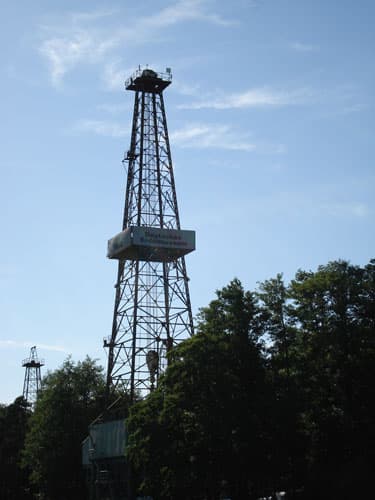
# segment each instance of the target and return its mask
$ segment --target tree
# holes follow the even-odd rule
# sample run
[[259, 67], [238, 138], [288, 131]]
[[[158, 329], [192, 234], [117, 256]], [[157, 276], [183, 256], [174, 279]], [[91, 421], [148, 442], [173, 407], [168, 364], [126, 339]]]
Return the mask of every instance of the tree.
[[216, 291], [217, 298], [210, 302], [209, 306], [201, 308], [198, 317], [198, 331], [202, 333], [209, 333], [214, 335], [223, 334], [228, 334], [242, 340], [247, 346], [249, 342], [255, 346], [258, 346], [260, 334], [258, 318], [258, 311], [254, 294], [249, 291], [245, 291], [239, 279], [235, 278], [224, 288]]
[[285, 285], [281, 274], [260, 284], [257, 293], [246, 292], [237, 278], [216, 293], [216, 299], [200, 311], [197, 336], [182, 343], [170, 353], [170, 363], [155, 392], [133, 408], [129, 420], [129, 444], [127, 453], [137, 472], [141, 491], [157, 498], [218, 498], [225, 493], [234, 498], [255, 498], [273, 493], [279, 489], [287, 489], [289, 498], [356, 498], [371, 491], [371, 472], [375, 465], [375, 389], [375, 259], [364, 267], [354, 266], [345, 261], [331, 262], [313, 272], [299, 270], [289, 286]]
[[374, 426], [375, 414], [374, 396], [375, 364], [375, 286], [375, 262], [371, 261], [364, 269], [344, 261], [335, 261], [319, 267], [316, 272], [298, 271], [289, 288], [289, 296], [293, 303], [289, 316], [297, 329], [295, 355], [296, 376], [303, 405], [301, 415], [309, 442], [309, 453], [307, 459], [310, 465], [310, 483], [318, 486], [316, 494], [321, 498], [331, 498], [336, 495], [343, 498], [356, 497], [370, 487], [370, 471], [374, 464], [374, 446], [369, 444], [375, 442]]
[[267, 369], [267, 375], [271, 387], [269, 404], [268, 423], [271, 445], [272, 449], [270, 459], [269, 474], [273, 477], [272, 482], [281, 489], [288, 490], [291, 494], [297, 486], [303, 484], [305, 477], [305, 449], [307, 445], [300, 419], [301, 407], [300, 387], [297, 382], [296, 373], [296, 328], [291, 319], [290, 312], [291, 307], [288, 288], [284, 283], [282, 274], [277, 274], [276, 277], [260, 283], [256, 295], [259, 301], [262, 321]]
[[239, 499], [247, 498], [250, 492], [263, 487], [266, 456], [263, 422], [264, 401], [267, 391], [265, 386], [264, 369], [257, 340], [257, 311], [252, 294], [244, 291], [239, 280], [234, 280], [226, 287], [217, 293], [217, 299], [201, 311], [197, 335], [181, 344], [170, 353], [169, 366], [157, 389], [148, 398], [134, 406], [128, 420], [129, 437], [128, 456], [139, 475], [142, 493], [158, 498], [206, 498], [215, 499], [226, 492]]
[[105, 385], [102, 369], [94, 361], [87, 357], [84, 361], [75, 364], [69, 357], [60, 368], [48, 374], [43, 381], [43, 389], [39, 395], [34, 412], [30, 419], [30, 427], [27, 434], [23, 458], [24, 466], [29, 467], [31, 471], [30, 480], [39, 490], [42, 498], [50, 500], [82, 499], [86, 498], [81, 461], [81, 442], [87, 436], [88, 426], [99, 414], [103, 407]]
[[261, 309], [263, 324], [263, 334], [267, 336], [266, 341], [268, 351], [272, 356], [275, 361], [276, 357], [280, 363], [280, 367], [287, 379], [290, 375], [290, 346], [292, 342], [293, 330], [288, 320], [288, 291], [283, 280], [282, 274], [279, 273], [273, 278], [260, 283], [256, 296], [261, 303]]
[[4, 405], [0, 406], [0, 468], [1, 472], [0, 491], [0, 498], [11, 500], [24, 500], [32, 498], [29, 489], [27, 472], [21, 468], [21, 452], [23, 448], [27, 425], [31, 412], [26, 400], [22, 396], [15, 399], [13, 403], [8, 406]]

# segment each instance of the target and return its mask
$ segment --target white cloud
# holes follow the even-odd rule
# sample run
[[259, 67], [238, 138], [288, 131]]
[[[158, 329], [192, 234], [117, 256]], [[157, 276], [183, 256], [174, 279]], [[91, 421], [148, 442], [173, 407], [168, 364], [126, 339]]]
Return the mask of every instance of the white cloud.
[[[343, 102], [340, 103], [339, 98], [337, 103], [335, 103], [336, 107], [332, 109], [326, 110], [320, 114], [323, 118], [335, 118], [341, 116], [345, 117], [347, 115], [360, 112], [366, 110], [367, 106], [363, 103], [357, 103], [353, 102], [353, 104], [348, 104], [346, 105], [344, 97], [338, 96], [341, 97]], [[353, 97], [353, 100], [357, 97]]]
[[260, 107], [280, 107], [290, 105], [302, 104], [311, 100], [313, 94], [311, 90], [306, 88], [291, 90], [282, 90], [272, 89], [268, 87], [254, 88], [243, 92], [226, 95], [222, 95], [215, 98], [209, 97], [199, 101], [179, 106], [182, 109], [228, 109]]
[[201, 91], [199, 85], [196, 85], [185, 83], [179, 80], [174, 80], [173, 83], [173, 90], [182, 95], [189, 96], [196, 96], [200, 95]]
[[[25, 341], [1, 340], [0, 340], [0, 348], [30, 348], [32, 347], [36, 344], [31, 342]], [[44, 350], [51, 351], [67, 353], [70, 352], [64, 347], [56, 345], [38, 344], [37, 343], [37, 347]]]
[[[346, 219], [350, 218], [359, 219], [365, 218], [371, 214], [371, 209], [366, 203], [359, 201], [337, 199], [337, 195], [332, 187], [323, 185], [315, 188], [311, 191], [302, 192], [282, 191], [269, 197], [262, 198], [265, 206], [261, 205], [265, 210], [268, 202], [271, 212], [274, 214], [277, 206], [277, 212], [300, 217], [307, 215], [315, 217], [321, 217], [339, 219]], [[254, 204], [259, 202], [255, 199]]]
[[[249, 140], [249, 136], [242, 133], [235, 133], [231, 127], [224, 125], [195, 123], [189, 124], [184, 127], [169, 134], [173, 145], [185, 148], [217, 148], [233, 150], [253, 151], [256, 146]], [[130, 134], [130, 129], [115, 121], [97, 120], [84, 119], [77, 122], [72, 128], [73, 133], [92, 133], [97, 135], [116, 138], [125, 136]]]
[[52, 83], [57, 87], [61, 82], [66, 73], [74, 67], [80, 62], [84, 60], [91, 63], [96, 61], [100, 55], [100, 51], [93, 38], [89, 33], [82, 31], [76, 33], [70, 38], [54, 38], [46, 40], [41, 46], [40, 51], [49, 61]]
[[204, 7], [207, 2], [203, 0], [181, 0], [181, 1], [164, 9], [159, 13], [144, 20], [142, 24], [146, 25], [146, 27], [150, 26], [163, 28], [169, 25], [175, 24], [178, 22], [188, 20], [200, 20], [219, 25], [226, 26], [235, 24], [233, 21], [224, 19], [216, 13], [206, 13]]
[[129, 132], [129, 128], [120, 123], [100, 120], [90, 120], [86, 119], [78, 122], [73, 126], [72, 131], [77, 132], [92, 133], [96, 135], [117, 138], [126, 136]]
[[83, 22], [88, 22], [92, 21], [101, 20], [105, 17], [109, 17], [117, 13], [117, 11], [113, 9], [98, 9], [93, 11], [87, 12], [75, 12], [71, 13], [71, 18], [73, 23], [79, 25]]
[[[173, 131], [169, 135], [174, 147], [202, 149], [212, 148], [236, 151], [252, 152], [256, 150], [261, 153], [272, 154], [280, 154], [285, 153], [286, 149], [284, 145], [280, 144], [270, 144], [263, 141], [255, 143], [251, 139], [251, 134], [238, 131], [229, 125], [217, 124], [195, 123], [190, 123], [180, 129]], [[106, 120], [93, 120], [85, 119], [77, 122], [70, 130], [74, 133], [89, 133], [101, 136], [117, 138], [131, 135], [129, 126], [124, 127], [122, 123]]]
[[[110, 52], [124, 44], [128, 47], [140, 44], [155, 43], [159, 32], [164, 35], [164, 29], [175, 24], [192, 21], [200, 21], [223, 26], [229, 25], [234, 23], [220, 17], [217, 13], [207, 12], [205, 0], [182, 0], [150, 15], [134, 19], [121, 19], [121, 28], [113, 25], [118, 18], [125, 16], [118, 12], [111, 26], [104, 29], [100, 22], [104, 16], [109, 17], [114, 13], [110, 11], [97, 11], [86, 13], [72, 13], [64, 23], [57, 26], [44, 26], [44, 30], [47, 34], [40, 47], [40, 53], [47, 59], [50, 69], [51, 82], [56, 86], [60, 85], [65, 75], [80, 64], [92, 64], [105, 61], [104, 59]], [[119, 77], [118, 68], [108, 65], [107, 70], [108, 84], [117, 86]]]
[[317, 45], [307, 44], [299, 42], [294, 42], [290, 44], [290, 47], [294, 50], [298, 52], [312, 52], [318, 50], [319, 48]]
[[[253, 197], [246, 202], [246, 207], [241, 207], [256, 214], [273, 218], [280, 216], [291, 220], [295, 218], [304, 220], [313, 219], [324, 221], [357, 221], [361, 220], [371, 215], [373, 210], [365, 203], [360, 201], [346, 200], [344, 201], [339, 199], [334, 189], [329, 189], [331, 195], [327, 198], [327, 185], [314, 186], [311, 190], [300, 191], [278, 190], [276, 193], [272, 188], [268, 193]], [[238, 204], [243, 204], [243, 200], [239, 200]]]
[[121, 66], [120, 60], [115, 60], [106, 64], [104, 68], [103, 76], [103, 80], [107, 89], [110, 90], [119, 90], [124, 89], [125, 80], [134, 72], [134, 68], [126, 68]]
[[349, 201], [347, 202], [335, 202], [323, 203], [320, 207], [322, 212], [324, 212], [329, 215], [337, 217], [346, 216], [356, 217], [361, 218], [365, 217], [369, 215], [370, 211], [367, 205], [361, 202], [355, 202]]
[[249, 152], [256, 150], [256, 145], [251, 141], [247, 135], [235, 132], [232, 128], [226, 125], [196, 124], [190, 124], [183, 128], [175, 131], [170, 134], [170, 138], [174, 145], [186, 148], [216, 148]]
[[109, 90], [117, 90], [123, 87], [125, 80], [128, 75], [124, 72], [126, 71], [121, 69], [118, 66], [118, 62], [111, 62], [105, 66], [104, 71], [103, 79], [106, 85]]

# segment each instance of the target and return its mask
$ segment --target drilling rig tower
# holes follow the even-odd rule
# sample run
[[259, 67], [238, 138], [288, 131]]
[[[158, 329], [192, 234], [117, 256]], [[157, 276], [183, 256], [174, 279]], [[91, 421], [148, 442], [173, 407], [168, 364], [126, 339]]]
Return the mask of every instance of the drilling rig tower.
[[21, 366], [25, 367], [25, 374], [23, 390], [23, 398], [33, 407], [37, 399], [38, 394], [41, 388], [41, 367], [44, 366], [44, 359], [38, 359], [37, 353], [36, 346], [32, 346], [30, 350], [30, 354], [29, 358], [24, 359]]
[[115, 285], [115, 300], [111, 335], [104, 340], [104, 347], [108, 349], [106, 410], [89, 427], [89, 434], [82, 444], [82, 460], [92, 500], [133, 500], [131, 468], [124, 456], [127, 437], [121, 406], [116, 410], [116, 398], [123, 393], [131, 405], [136, 399], [145, 397], [157, 387], [159, 377], [168, 365], [168, 352], [183, 340], [193, 335], [193, 323], [187, 275], [184, 256], [195, 249], [195, 232], [181, 229], [163, 96], [163, 92], [171, 83], [172, 77], [170, 68], [164, 73], [158, 73], [148, 68], [139, 68], [125, 84], [126, 89], [134, 92], [134, 108], [130, 146], [123, 161], [127, 168], [127, 176], [122, 231], [109, 240], [107, 257], [118, 261], [117, 279]]
[[108, 257], [118, 261], [115, 301], [111, 336], [103, 342], [108, 350], [107, 387], [128, 391], [132, 402], [135, 396], [142, 397], [154, 389], [160, 375], [167, 366], [167, 352], [184, 339], [193, 334], [193, 323], [184, 255], [195, 249], [195, 231], [181, 230], [163, 95], [163, 91], [170, 85], [172, 78], [171, 71], [168, 67], [164, 74], [139, 68], [125, 84], [126, 89], [135, 93], [130, 147], [123, 160], [127, 165], [127, 178], [122, 231], [108, 242]]

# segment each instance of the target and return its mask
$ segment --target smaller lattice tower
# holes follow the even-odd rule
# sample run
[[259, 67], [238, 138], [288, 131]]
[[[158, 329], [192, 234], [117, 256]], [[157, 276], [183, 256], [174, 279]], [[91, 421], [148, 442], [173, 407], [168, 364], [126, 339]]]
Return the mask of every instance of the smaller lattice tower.
[[44, 366], [44, 359], [38, 359], [37, 353], [36, 346], [32, 346], [30, 350], [30, 354], [29, 358], [23, 360], [22, 365], [25, 369], [25, 374], [23, 390], [23, 396], [26, 401], [33, 407], [37, 399], [38, 394], [41, 388], [41, 367]]

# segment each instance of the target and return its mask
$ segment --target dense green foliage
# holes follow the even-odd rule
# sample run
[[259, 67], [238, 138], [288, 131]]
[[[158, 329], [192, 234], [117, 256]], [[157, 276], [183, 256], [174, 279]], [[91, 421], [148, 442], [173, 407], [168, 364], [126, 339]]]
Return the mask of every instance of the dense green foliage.
[[375, 463], [374, 429], [375, 417], [375, 260], [363, 268], [339, 261], [321, 267], [315, 272], [298, 271], [289, 286], [284, 285], [282, 274], [260, 284], [256, 293], [245, 292], [237, 279], [217, 293], [217, 298], [200, 311], [197, 335], [171, 352], [170, 364], [159, 386], [149, 398], [133, 407], [128, 423], [130, 435], [127, 454], [137, 474], [139, 490], [156, 498], [218, 498], [225, 494], [234, 499], [254, 498], [280, 490], [288, 490], [288, 498], [354, 498], [371, 491], [370, 475]]
[[86, 498], [86, 493], [81, 463], [81, 442], [87, 436], [88, 426], [99, 414], [103, 407], [103, 400], [105, 384], [102, 370], [92, 359], [86, 358], [86, 360], [75, 364], [69, 359], [65, 361], [61, 368], [48, 374], [43, 381], [43, 389], [39, 397], [34, 411], [30, 419], [23, 457], [23, 463], [31, 469], [30, 481], [38, 490], [42, 498], [52, 500], [82, 499]]
[[[132, 407], [127, 423], [129, 436], [126, 453], [132, 468], [135, 491], [156, 499], [253, 499], [282, 490], [289, 492], [287, 498], [312, 499], [348, 499], [372, 496], [371, 474], [375, 464], [375, 259], [362, 268], [343, 261], [332, 262], [313, 272], [298, 271], [290, 284], [285, 284], [281, 274], [260, 284], [255, 292], [245, 291], [239, 280], [235, 279], [216, 294], [216, 298], [199, 312], [196, 335], [182, 343], [169, 353], [169, 365], [158, 386], [149, 396]], [[31, 499], [33, 492], [45, 500], [86, 499], [81, 468], [80, 445], [90, 422], [98, 416], [104, 405], [104, 381], [101, 369], [90, 358], [75, 365], [69, 358], [61, 368], [47, 375], [33, 415], [21, 397], [10, 406], [0, 406], [0, 461], [2, 476], [0, 497], [6, 499]], [[120, 418], [128, 415], [128, 402], [125, 398], [118, 408]], [[24, 468], [20, 468], [21, 454]]]
[[371, 261], [365, 268], [350, 266], [347, 262], [339, 261], [320, 267], [316, 273], [299, 271], [288, 289], [291, 302], [288, 320], [297, 335], [292, 346], [295, 352], [292, 358], [292, 382], [295, 389], [299, 406], [297, 415], [307, 443], [305, 457], [307, 472], [306, 478], [312, 490], [325, 489], [327, 497], [354, 498], [360, 496], [360, 492], [370, 491], [370, 472], [375, 464], [374, 448], [375, 397], [374, 388], [375, 372], [375, 261]]
[[24, 500], [32, 498], [30, 491], [28, 480], [28, 471], [24, 470], [20, 467], [21, 457], [21, 452], [23, 448], [28, 419], [31, 413], [26, 401], [22, 397], [18, 397], [10, 406], [0, 405], [0, 473], [1, 477], [0, 482], [0, 498], [10, 500]]

